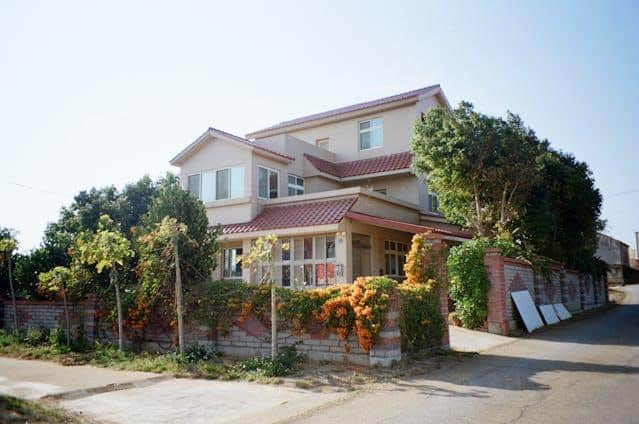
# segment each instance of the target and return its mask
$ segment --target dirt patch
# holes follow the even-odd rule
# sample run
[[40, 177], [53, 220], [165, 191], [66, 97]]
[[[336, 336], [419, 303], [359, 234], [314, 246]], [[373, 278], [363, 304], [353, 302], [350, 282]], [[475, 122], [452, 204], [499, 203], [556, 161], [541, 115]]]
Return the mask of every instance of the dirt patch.
[[380, 384], [392, 384], [407, 378], [426, 374], [430, 372], [454, 365], [469, 358], [476, 357], [476, 353], [461, 352], [441, 350], [434, 353], [419, 355], [412, 355], [401, 362], [389, 368], [375, 367], [363, 367], [345, 363], [340, 364], [325, 362], [306, 362], [293, 375], [283, 378], [282, 384], [300, 389], [318, 392], [344, 392], [360, 390], [369, 390]]

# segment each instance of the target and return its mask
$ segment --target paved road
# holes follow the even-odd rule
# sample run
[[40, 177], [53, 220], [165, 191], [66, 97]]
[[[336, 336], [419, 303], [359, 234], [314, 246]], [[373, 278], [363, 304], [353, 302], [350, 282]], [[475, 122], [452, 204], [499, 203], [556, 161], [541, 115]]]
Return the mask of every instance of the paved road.
[[571, 322], [531, 337], [486, 351], [476, 358], [460, 365], [438, 371], [429, 375], [386, 386], [379, 390], [321, 410], [311, 415], [299, 417], [297, 422], [312, 423], [346, 423], [365, 422], [388, 423], [435, 423], [444, 422], [495, 423], [525, 422], [536, 423], [639, 423], [639, 286], [625, 287], [627, 293], [626, 304], [583, 320]]

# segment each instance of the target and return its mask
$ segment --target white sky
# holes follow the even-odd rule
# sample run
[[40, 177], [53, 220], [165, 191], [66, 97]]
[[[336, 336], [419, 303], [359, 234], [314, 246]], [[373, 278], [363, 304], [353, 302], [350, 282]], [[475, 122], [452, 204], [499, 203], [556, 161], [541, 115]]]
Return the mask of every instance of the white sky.
[[81, 189], [133, 181], [147, 173], [155, 177], [170, 169], [167, 161], [211, 125], [239, 135], [280, 121], [440, 82], [451, 103], [470, 99], [482, 113], [503, 114], [509, 109], [517, 113], [543, 137], [589, 163], [606, 200], [604, 213], [610, 234], [633, 245], [633, 231], [638, 231], [639, 175], [636, 165], [636, 124], [639, 113], [639, 9], [635, 2], [562, 3], [460, 2], [262, 2], [4, 1], [0, 4], [0, 159], [0, 225], [18, 229], [22, 250], [38, 245], [47, 222], [56, 220], [60, 209]]

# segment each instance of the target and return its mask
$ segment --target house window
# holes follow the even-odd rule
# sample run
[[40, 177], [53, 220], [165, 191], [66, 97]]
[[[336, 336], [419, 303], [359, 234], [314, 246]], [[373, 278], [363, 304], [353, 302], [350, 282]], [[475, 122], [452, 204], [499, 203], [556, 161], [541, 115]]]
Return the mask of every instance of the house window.
[[187, 189], [191, 192], [205, 203], [209, 203], [218, 200], [240, 198], [244, 196], [244, 168], [240, 166], [237, 167], [225, 168], [213, 171], [206, 171], [188, 176]]
[[435, 193], [431, 192], [428, 194], [429, 202], [429, 211], [435, 213], [439, 213], [439, 204], [438, 195]]
[[378, 189], [373, 189], [374, 192], [384, 195], [387, 195], [387, 189], [385, 188], [380, 188]]
[[317, 147], [323, 150], [329, 150], [329, 140], [328, 138], [325, 138], [321, 139], [317, 139], [315, 143]]
[[406, 256], [409, 250], [409, 244], [388, 240], [384, 242], [385, 262], [385, 274], [395, 276], [404, 275], [404, 265], [406, 261]]
[[276, 254], [273, 264], [275, 271], [274, 275], [281, 276], [281, 283], [283, 287], [309, 287], [326, 285], [335, 283], [335, 237], [332, 235], [281, 239], [281, 254]]
[[193, 175], [189, 175], [188, 177], [188, 181], [187, 185], [188, 191], [189, 191], [199, 198], [200, 197], [201, 179], [201, 175], [199, 174], [195, 174]]
[[258, 197], [263, 199], [276, 198], [278, 197], [278, 172], [275, 170], [263, 167], [258, 167]]
[[304, 179], [300, 177], [294, 175], [288, 174], [288, 196], [300, 195], [304, 194]]
[[359, 149], [362, 150], [381, 147], [383, 146], [383, 118], [376, 118], [370, 120], [359, 122]]
[[223, 278], [242, 278], [242, 266], [241, 262], [242, 248], [231, 248], [229, 249], [224, 249]]

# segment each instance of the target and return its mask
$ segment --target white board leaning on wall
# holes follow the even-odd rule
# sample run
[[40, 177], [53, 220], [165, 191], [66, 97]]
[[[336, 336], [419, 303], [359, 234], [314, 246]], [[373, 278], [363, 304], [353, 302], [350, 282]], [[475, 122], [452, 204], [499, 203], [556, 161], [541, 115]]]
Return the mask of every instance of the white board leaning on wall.
[[545, 305], [539, 305], [539, 309], [547, 325], [551, 325], [556, 324], [560, 322], [560, 320], [552, 304], [547, 304]]
[[521, 291], [511, 292], [511, 296], [523, 320], [527, 330], [530, 333], [535, 330], [544, 326], [543, 322], [528, 290], [523, 290]]

